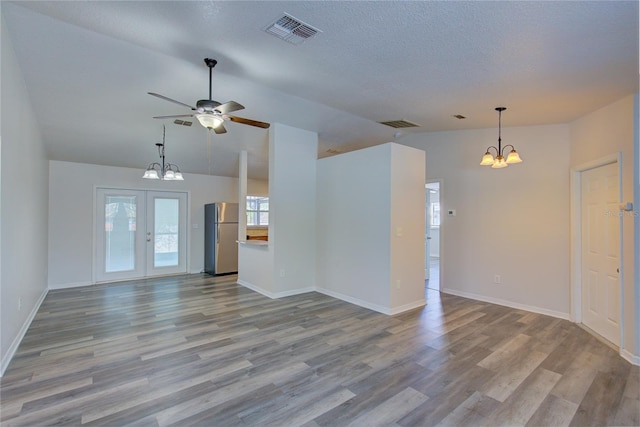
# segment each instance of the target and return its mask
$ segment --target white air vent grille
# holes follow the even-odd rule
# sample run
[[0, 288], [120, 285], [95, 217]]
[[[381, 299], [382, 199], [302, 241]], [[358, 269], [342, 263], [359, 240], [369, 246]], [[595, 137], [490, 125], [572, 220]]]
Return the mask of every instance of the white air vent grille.
[[173, 121], [175, 122], [174, 123], [178, 125], [187, 126], [191, 126], [192, 124], [192, 122], [190, 121], [186, 121], [178, 119], [177, 119]]
[[405, 128], [416, 127], [420, 127], [420, 125], [403, 119], [399, 119], [401, 120], [387, 121], [378, 123], [389, 126], [393, 128]]
[[297, 45], [302, 43], [306, 40], [316, 35], [320, 30], [293, 17], [285, 13], [285, 14], [274, 22], [270, 24], [264, 29], [267, 33], [271, 34], [288, 42]]

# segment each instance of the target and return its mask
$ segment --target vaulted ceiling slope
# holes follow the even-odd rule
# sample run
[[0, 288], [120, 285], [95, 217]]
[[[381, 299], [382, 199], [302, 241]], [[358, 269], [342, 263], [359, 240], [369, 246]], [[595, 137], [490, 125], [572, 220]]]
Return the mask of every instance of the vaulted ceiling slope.
[[[153, 91], [189, 104], [208, 96], [208, 70], [202, 61], [207, 56], [218, 60], [213, 79], [213, 98], [221, 102], [235, 100], [246, 107], [241, 116], [268, 122], [278, 122], [318, 132], [321, 157], [330, 149], [344, 151], [393, 140], [397, 130], [376, 122], [403, 119], [420, 124], [401, 133], [496, 127], [495, 106], [508, 106], [507, 126], [565, 123], [638, 90], [638, 1], [553, 2], [311, 1], [282, 2], [274, 1], [85, 1], [1, 2], [2, 13], [30, 93], [31, 100], [52, 159], [142, 168], [155, 157], [154, 144], [162, 138], [161, 122], [152, 116], [185, 113], [181, 107], [147, 95]], [[210, 135], [196, 123], [189, 128], [167, 121], [167, 156], [186, 172], [234, 175], [237, 171], [237, 151], [248, 149], [252, 177], [266, 176], [267, 131], [230, 122], [226, 135]], [[264, 28], [285, 12], [321, 31], [298, 46], [265, 33]], [[468, 117], [462, 121], [452, 117], [457, 113]]]

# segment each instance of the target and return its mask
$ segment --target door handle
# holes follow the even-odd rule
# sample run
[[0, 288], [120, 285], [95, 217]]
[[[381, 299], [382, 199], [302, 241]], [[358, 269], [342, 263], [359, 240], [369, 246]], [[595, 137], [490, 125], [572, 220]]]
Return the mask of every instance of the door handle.
[[427, 237], [427, 240], [431, 240], [433, 238], [431, 237]]

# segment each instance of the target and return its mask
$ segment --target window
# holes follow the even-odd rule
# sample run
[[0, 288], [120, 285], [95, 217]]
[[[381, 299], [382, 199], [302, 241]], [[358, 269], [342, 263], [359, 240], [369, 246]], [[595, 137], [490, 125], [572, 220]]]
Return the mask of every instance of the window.
[[250, 196], [246, 196], [246, 204], [247, 226], [267, 226], [269, 222], [269, 197]]
[[440, 203], [438, 202], [432, 202], [431, 205], [431, 227], [439, 227], [440, 225]]

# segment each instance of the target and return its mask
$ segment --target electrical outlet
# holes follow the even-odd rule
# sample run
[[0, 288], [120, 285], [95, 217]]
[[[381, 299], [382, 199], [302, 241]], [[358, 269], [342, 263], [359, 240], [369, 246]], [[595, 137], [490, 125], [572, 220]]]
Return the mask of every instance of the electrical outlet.
[[22, 305], [22, 299], [20, 296], [18, 299], [18, 310], [21, 311]]
[[401, 289], [401, 280], [399, 279], [398, 278], [395, 282], [396, 286], [396, 289]]
[[285, 269], [281, 269], [280, 272], [280, 277], [285, 277]]
[[501, 284], [501, 276], [499, 274], [495, 274], [494, 277], [494, 283], [497, 284]]

